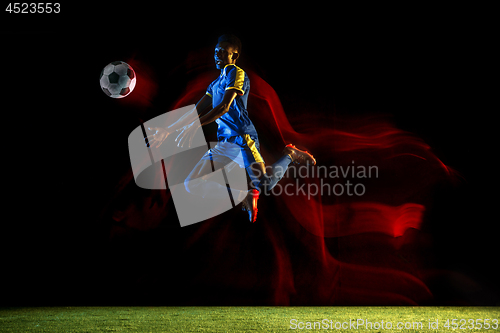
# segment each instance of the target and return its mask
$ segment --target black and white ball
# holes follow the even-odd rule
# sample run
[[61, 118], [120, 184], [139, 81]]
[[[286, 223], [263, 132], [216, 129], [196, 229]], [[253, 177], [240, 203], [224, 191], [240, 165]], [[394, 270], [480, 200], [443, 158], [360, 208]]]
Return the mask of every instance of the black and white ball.
[[126, 63], [122, 61], [115, 61], [105, 66], [100, 75], [100, 84], [103, 91], [106, 95], [115, 98], [121, 98], [125, 97], [131, 93], [135, 87], [136, 83], [136, 76], [134, 71], [131, 66]]

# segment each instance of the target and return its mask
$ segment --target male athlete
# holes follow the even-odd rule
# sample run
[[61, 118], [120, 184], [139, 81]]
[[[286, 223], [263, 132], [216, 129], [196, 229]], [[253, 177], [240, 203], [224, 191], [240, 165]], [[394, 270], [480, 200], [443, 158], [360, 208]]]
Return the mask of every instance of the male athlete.
[[[185, 182], [186, 189], [192, 193], [203, 191], [203, 187], [206, 183], [206, 177], [213, 172], [212, 162], [215, 170], [222, 168], [239, 155], [243, 158], [243, 163], [252, 182], [252, 189], [248, 191], [241, 191], [242, 208], [248, 212], [250, 222], [255, 223], [257, 215], [257, 201], [261, 192], [268, 193], [283, 176], [290, 163], [300, 164], [305, 163], [316, 164], [314, 157], [306, 151], [299, 150], [291, 144], [287, 145], [283, 152], [283, 156], [266, 171], [265, 163], [260, 153], [258, 136], [255, 128], [249, 117], [247, 109], [247, 103], [250, 87], [250, 82], [245, 72], [235, 65], [242, 48], [240, 40], [235, 35], [223, 35], [219, 37], [214, 56], [216, 68], [221, 71], [220, 76], [209, 85], [205, 95], [199, 100], [194, 109], [183, 116], [173, 124], [166, 128], [157, 127], [147, 128], [155, 133], [146, 138], [146, 143], [153, 147], [159, 147], [168, 136], [175, 131], [181, 132], [176, 139], [178, 146], [183, 146], [186, 142], [190, 146], [192, 139], [200, 126], [195, 124], [206, 125], [215, 121], [218, 125], [217, 135], [218, 144], [206, 153], [191, 172]], [[200, 122], [194, 122], [198, 117]]]

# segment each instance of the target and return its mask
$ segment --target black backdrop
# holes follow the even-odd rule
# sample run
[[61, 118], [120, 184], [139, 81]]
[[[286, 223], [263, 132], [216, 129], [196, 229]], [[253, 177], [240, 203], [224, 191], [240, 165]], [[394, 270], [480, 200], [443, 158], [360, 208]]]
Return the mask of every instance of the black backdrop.
[[[496, 229], [496, 170], [493, 108], [488, 102], [492, 93], [487, 46], [482, 39], [488, 29], [488, 20], [477, 20], [476, 12], [406, 8], [345, 11], [338, 8], [301, 10], [286, 8], [266, 8], [253, 15], [239, 9], [221, 9], [218, 15], [188, 11], [182, 12], [160, 8], [83, 8], [73, 5], [57, 16], [9, 16], [2, 35], [4, 142], [5, 190], [2, 225], [2, 302], [6, 305], [97, 304], [149, 302], [124, 289], [112, 289], [122, 278], [113, 272], [112, 262], [127, 266], [127, 259], [113, 259], [148, 243], [176, 244], [169, 231], [177, 228], [167, 223], [158, 230], [144, 233], [123, 243], [120, 254], [109, 246], [109, 226], [101, 224], [98, 217], [123, 173], [129, 166], [126, 137], [139, 123], [152, 117], [139, 107], [123, 104], [119, 107], [98, 90], [97, 78], [102, 67], [117, 58], [135, 58], [147, 65], [157, 84], [153, 102], [156, 114], [164, 113], [186, 88], [185, 59], [199, 53], [201, 64], [211, 61], [211, 51], [219, 34], [229, 31], [239, 36], [243, 43], [241, 66], [251, 68], [275, 89], [291, 121], [306, 109], [319, 114], [389, 114], [397, 126], [422, 138], [442, 161], [464, 176], [456, 188], [436, 189], [425, 229], [435, 240], [428, 262], [430, 266], [462, 273], [471, 280], [431, 285], [439, 304], [498, 304]], [[176, 265], [156, 258], [149, 265]]]

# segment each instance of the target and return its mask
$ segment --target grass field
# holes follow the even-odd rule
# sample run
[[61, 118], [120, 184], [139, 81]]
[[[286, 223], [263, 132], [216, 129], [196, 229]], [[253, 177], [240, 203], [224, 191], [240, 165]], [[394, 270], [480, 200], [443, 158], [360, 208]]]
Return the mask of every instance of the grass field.
[[[495, 307], [33, 307], [29, 308], [0, 308], [0, 332], [158, 332], [283, 332], [287, 331], [386, 332], [500, 332], [500, 307]], [[433, 323], [433, 328], [429, 328], [429, 323]], [[449, 318], [448, 327], [445, 325]]]

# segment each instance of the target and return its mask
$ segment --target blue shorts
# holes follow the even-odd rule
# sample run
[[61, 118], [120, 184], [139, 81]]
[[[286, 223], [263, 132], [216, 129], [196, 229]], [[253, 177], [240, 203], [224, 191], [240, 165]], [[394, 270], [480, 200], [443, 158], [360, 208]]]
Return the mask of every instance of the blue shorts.
[[210, 160], [222, 163], [222, 165], [226, 165], [234, 161], [242, 168], [246, 168], [254, 163], [265, 162], [261, 155], [259, 141], [257, 136], [251, 136], [246, 134], [242, 136], [234, 136], [226, 138], [220, 138], [218, 143], [203, 155], [202, 160]]

